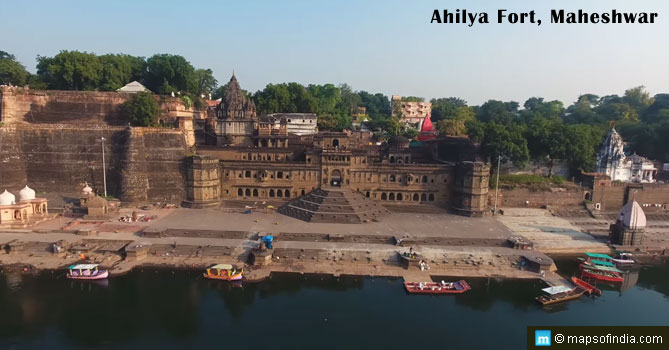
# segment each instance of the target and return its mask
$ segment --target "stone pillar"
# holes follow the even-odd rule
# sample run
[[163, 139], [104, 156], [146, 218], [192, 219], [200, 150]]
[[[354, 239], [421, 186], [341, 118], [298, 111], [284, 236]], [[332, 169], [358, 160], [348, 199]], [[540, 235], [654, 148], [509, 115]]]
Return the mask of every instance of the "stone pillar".
[[456, 166], [455, 194], [452, 208], [456, 214], [467, 216], [478, 217], [488, 215], [489, 211], [487, 206], [488, 182], [490, 174], [490, 165], [482, 162], [463, 161]]
[[197, 208], [214, 207], [219, 205], [221, 200], [220, 195], [221, 191], [219, 161], [217, 158], [210, 156], [200, 156], [196, 155], [187, 160], [187, 173], [186, 188], [187, 198], [182, 202], [182, 206], [186, 207]]

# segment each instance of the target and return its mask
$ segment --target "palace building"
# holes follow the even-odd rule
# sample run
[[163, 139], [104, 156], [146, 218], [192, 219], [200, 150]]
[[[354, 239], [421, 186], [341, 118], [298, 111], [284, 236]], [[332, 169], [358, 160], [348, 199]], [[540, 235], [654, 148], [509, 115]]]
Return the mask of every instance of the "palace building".
[[[223, 201], [279, 201], [287, 202], [315, 191], [349, 191], [362, 198], [385, 205], [413, 206], [428, 205], [452, 209], [464, 215], [479, 216], [487, 212], [486, 198], [488, 189], [489, 166], [469, 156], [461, 148], [473, 147], [470, 143], [444, 150], [440, 141], [429, 137], [423, 142], [414, 142], [397, 135], [378, 145], [371, 132], [354, 131], [332, 132], [317, 132], [315, 115], [299, 113], [283, 113], [257, 117], [254, 103], [244, 97], [234, 74], [216, 111], [216, 120], [208, 120], [207, 125], [215, 125], [216, 142], [196, 145], [197, 155], [188, 162], [186, 206], [203, 207], [216, 205]], [[342, 198], [355, 198], [345, 194]], [[323, 198], [312, 194], [311, 198]]]

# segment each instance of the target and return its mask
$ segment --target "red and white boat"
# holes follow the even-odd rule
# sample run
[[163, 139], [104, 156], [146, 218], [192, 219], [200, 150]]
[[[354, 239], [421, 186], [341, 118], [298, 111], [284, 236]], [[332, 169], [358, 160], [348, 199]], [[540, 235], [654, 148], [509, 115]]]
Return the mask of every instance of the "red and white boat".
[[76, 264], [68, 267], [68, 271], [66, 275], [67, 279], [88, 280], [99, 280], [108, 278], [109, 274], [108, 270], [102, 270], [98, 269], [98, 264]]
[[447, 282], [443, 281], [439, 282], [405, 282], [404, 284], [407, 292], [414, 294], [460, 294], [465, 292], [471, 289], [470, 285], [465, 281], [461, 280], [456, 282]]
[[598, 270], [586, 268], [582, 268], [581, 273], [581, 279], [594, 279], [602, 281], [613, 282], [620, 283], [624, 281], [624, 279], [618, 272], [599, 269]]

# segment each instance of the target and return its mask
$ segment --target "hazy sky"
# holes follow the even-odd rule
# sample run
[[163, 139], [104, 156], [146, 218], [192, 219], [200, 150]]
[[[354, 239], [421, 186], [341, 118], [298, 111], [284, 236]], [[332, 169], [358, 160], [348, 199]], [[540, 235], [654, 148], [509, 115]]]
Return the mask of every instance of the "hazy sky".
[[[31, 71], [35, 71], [36, 55], [53, 56], [63, 49], [105, 53], [124, 53], [148, 57], [156, 53], [182, 54], [197, 68], [211, 68], [220, 84], [226, 83], [234, 69], [243, 89], [255, 91], [270, 83], [295, 81], [301, 83], [349, 83], [354, 89], [387, 94], [414, 95], [428, 98], [456, 96], [475, 104], [491, 99], [524, 101], [532, 96], [561, 100], [569, 104], [581, 93], [622, 94], [626, 88], [644, 84], [651, 93], [669, 92], [669, 2], [659, 0], [609, 1], [417, 1], [384, 0], [290, 1], [168, 1], [115, 0], [111, 1], [11, 1], [0, 0], [1, 33], [0, 49], [14, 54]], [[659, 12], [657, 24], [600, 24], [562, 25], [550, 23], [550, 8], [599, 12], [612, 10]], [[472, 12], [485, 11], [490, 15], [491, 24], [430, 24], [433, 9], [459, 9]], [[496, 24], [496, 13], [501, 7], [515, 12], [535, 10], [543, 24]]]

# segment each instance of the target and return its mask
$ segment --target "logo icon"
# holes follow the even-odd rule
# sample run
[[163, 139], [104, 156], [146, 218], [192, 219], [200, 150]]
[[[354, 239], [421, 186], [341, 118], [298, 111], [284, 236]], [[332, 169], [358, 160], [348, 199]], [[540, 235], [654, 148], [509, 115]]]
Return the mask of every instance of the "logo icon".
[[535, 330], [535, 346], [551, 346], [551, 339], [552, 339], [550, 330]]

